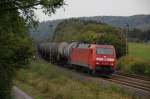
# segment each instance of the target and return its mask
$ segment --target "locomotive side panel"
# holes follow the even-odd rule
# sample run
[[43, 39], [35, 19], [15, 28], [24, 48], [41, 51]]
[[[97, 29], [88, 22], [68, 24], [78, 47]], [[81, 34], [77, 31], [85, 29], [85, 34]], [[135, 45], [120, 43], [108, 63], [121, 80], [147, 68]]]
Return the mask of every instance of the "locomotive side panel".
[[90, 61], [92, 58], [92, 50], [91, 49], [79, 48], [72, 48], [71, 57], [71, 64], [77, 65], [90, 68], [91, 66], [91, 61]]

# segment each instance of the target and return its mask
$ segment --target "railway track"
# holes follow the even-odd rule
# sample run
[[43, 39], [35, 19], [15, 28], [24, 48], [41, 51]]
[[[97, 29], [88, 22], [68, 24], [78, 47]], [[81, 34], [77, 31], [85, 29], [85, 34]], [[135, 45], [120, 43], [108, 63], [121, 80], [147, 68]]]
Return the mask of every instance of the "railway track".
[[129, 77], [133, 77], [139, 79], [141, 79], [146, 81], [150, 81], [150, 77], [147, 77], [134, 74], [129, 74], [120, 72], [116, 72], [116, 74]]
[[[93, 79], [102, 79], [116, 83], [127, 86], [138, 89], [145, 91], [149, 93], [150, 93], [150, 78], [143, 76], [141, 76], [133, 74], [129, 74], [117, 72], [115, 73], [117, 74], [113, 74], [111, 78], [104, 78], [100, 77], [102, 78], [96, 77]], [[78, 70], [76, 71], [84, 75], [86, 74], [81, 71]]]
[[[116, 74], [113, 74], [111, 78], [94, 77], [94, 79], [98, 79], [97, 80], [101, 79], [109, 81], [123, 85], [124, 85], [134, 88], [142, 90], [147, 92], [150, 93], [150, 78], [143, 76], [141, 76], [133, 74], [129, 74], [120, 72], [116, 72]], [[73, 68], [73, 71], [75, 71], [79, 73], [84, 75], [89, 76], [89, 74], [87, 73], [85, 73], [87, 74], [83, 73], [83, 71], [79, 69], [80, 70], [74, 70]], [[92, 75], [91, 77], [93, 78]]]
[[150, 99], [150, 78], [143, 76], [141, 76], [133, 74], [127, 74], [120, 72], [117, 71], [116, 73], [112, 75], [112, 78], [93, 77], [89, 75], [90, 74], [86, 72], [86, 73], [81, 69], [70, 68], [70, 66], [66, 65], [61, 65], [56, 64], [59, 69], [60, 70], [68, 72], [70, 76], [78, 80], [85, 82], [99, 82], [101, 86], [106, 87], [110, 85], [111, 84], [112, 84], [111, 82], [115, 83], [120, 84], [120, 88], [123, 90], [133, 94], [134, 96], [138, 96], [139, 98], [140, 99]]
[[139, 76], [134, 74], [130, 74], [116, 73], [115, 75], [114, 73], [111, 79], [106, 79], [112, 82], [118, 83], [124, 85], [132, 87], [143, 90], [149, 92], [150, 92], [150, 79], [146, 77]]
[[[141, 76], [133, 74], [128, 74], [124, 73], [116, 72], [116, 74], [113, 74], [111, 78], [94, 77], [94, 79], [98, 79], [97, 80], [101, 79], [116, 83], [127, 86], [138, 89], [145, 91], [149, 93], [150, 93], [150, 78], [143, 76]], [[76, 70], [77, 72], [84, 75], [89, 76], [89, 74], [82, 73], [84, 72], [80, 70]], [[91, 77], [93, 78], [92, 75]]]
[[150, 99], [150, 82], [149, 78], [137, 75], [128, 74], [120, 73], [113, 74], [112, 78], [108, 78], [96, 77], [90, 76], [87, 72], [85, 73], [81, 70], [78, 69], [68, 68], [68, 66], [63, 66], [58, 65], [59, 69], [63, 71], [67, 71], [70, 75], [72, 77], [78, 80], [85, 82], [99, 82], [101, 86], [106, 87], [110, 85], [108, 84], [113, 84], [110, 82], [116, 83], [122, 85], [119, 87], [123, 90], [133, 94], [134, 95], [138, 97], [140, 98], [138, 99]]

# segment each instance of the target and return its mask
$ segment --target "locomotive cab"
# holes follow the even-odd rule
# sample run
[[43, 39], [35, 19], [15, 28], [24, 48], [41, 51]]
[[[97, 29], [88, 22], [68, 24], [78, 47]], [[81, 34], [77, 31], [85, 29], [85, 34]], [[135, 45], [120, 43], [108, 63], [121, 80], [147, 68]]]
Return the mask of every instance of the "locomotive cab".
[[92, 46], [93, 52], [93, 63], [92, 67], [93, 65], [93, 70], [98, 73], [103, 74], [110, 74], [114, 73], [114, 71], [116, 67], [116, 57], [115, 48], [111, 45], [94, 45]]

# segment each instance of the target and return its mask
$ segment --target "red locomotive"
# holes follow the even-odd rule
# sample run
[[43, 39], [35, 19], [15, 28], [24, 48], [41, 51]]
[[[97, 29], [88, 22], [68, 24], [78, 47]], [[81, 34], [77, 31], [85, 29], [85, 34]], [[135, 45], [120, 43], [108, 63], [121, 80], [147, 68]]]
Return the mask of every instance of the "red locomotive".
[[110, 75], [115, 71], [116, 65], [116, 56], [115, 49], [113, 45], [106, 45], [92, 44], [88, 44], [76, 42], [69, 43], [63, 42], [61, 43], [48, 43], [40, 44], [38, 47], [38, 51], [42, 57], [48, 60], [55, 62], [57, 62], [65, 64], [70, 64], [70, 66], [77, 67], [86, 68], [84, 69], [89, 70], [89, 72], [93, 74], [94, 73], [98, 74], [97, 73], [101, 74]]

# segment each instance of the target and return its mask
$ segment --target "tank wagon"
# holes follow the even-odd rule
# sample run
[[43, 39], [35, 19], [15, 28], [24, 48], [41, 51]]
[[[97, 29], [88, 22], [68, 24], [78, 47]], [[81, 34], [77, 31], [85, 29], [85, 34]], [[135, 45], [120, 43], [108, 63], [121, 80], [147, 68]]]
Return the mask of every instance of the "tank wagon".
[[94, 73], [104, 74], [109, 75], [113, 74], [116, 68], [116, 56], [115, 49], [113, 45], [105, 45], [93, 44], [89, 44], [76, 42], [66, 43], [68, 42], [64, 42], [60, 43], [43, 43], [38, 45], [38, 51], [41, 56], [42, 57], [47, 60], [61, 64], [69, 64], [69, 66], [74, 68], [79, 67], [84, 68], [89, 71], [89, 72], [93, 74]]

